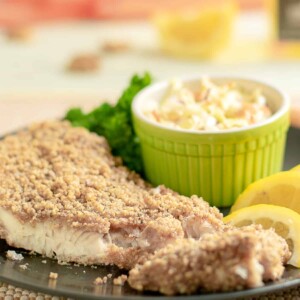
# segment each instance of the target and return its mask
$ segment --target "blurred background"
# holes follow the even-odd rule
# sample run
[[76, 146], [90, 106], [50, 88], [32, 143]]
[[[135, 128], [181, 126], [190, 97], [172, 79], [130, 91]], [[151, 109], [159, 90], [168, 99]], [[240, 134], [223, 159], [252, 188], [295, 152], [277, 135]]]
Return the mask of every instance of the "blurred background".
[[300, 123], [299, 107], [300, 99], [300, 0], [154, 0], [150, 1], [132, 0], [0, 0], [0, 132], [12, 130], [31, 121], [62, 116], [67, 108], [75, 105], [89, 108], [98, 104], [103, 100], [114, 101], [134, 73], [150, 72], [156, 80], [191, 74], [241, 76], [254, 78], [272, 83], [289, 93], [293, 102], [293, 113], [292, 118], [295, 125]]

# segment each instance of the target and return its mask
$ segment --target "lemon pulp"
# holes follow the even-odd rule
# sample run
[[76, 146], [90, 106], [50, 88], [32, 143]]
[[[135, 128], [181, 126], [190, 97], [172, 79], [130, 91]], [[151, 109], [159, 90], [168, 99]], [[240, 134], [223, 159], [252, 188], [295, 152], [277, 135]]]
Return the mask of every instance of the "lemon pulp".
[[274, 205], [262, 204], [252, 206], [243, 208], [236, 211], [225, 217], [224, 220], [225, 223], [229, 223], [235, 226], [240, 227], [249, 225], [254, 224], [261, 224], [264, 229], [274, 228], [275, 232], [286, 240], [292, 255], [288, 263], [296, 267], [300, 267], [300, 240], [298, 237], [298, 232], [300, 232], [300, 215], [296, 212], [288, 208], [278, 206]]
[[300, 171], [300, 164], [291, 169], [291, 171]]

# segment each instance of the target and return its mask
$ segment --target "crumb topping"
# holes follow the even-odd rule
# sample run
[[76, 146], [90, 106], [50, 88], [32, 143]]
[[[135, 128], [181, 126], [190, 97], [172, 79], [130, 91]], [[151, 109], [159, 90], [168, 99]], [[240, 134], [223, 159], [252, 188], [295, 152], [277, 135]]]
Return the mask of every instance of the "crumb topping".
[[236, 290], [261, 286], [264, 281], [275, 280], [280, 279], [284, 271], [283, 263], [286, 263], [290, 256], [287, 244], [284, 239], [277, 235], [273, 229], [264, 230], [260, 227], [251, 226], [240, 229], [230, 228], [226, 231], [205, 235], [200, 240], [190, 239], [178, 239], [175, 243], [171, 243], [165, 247], [157, 251], [141, 264], [137, 264], [129, 273], [129, 284], [134, 288], [138, 290], [145, 290], [158, 291], [164, 294], [172, 295], [175, 294], [189, 294], [201, 289], [214, 292]]
[[211, 222], [215, 222], [217, 227], [221, 220], [222, 216], [216, 208], [212, 208], [200, 198], [195, 196], [189, 198], [178, 194], [164, 187], [153, 188], [141, 179], [138, 175], [121, 165], [120, 159], [112, 156], [110, 149], [105, 139], [82, 128], [74, 128], [66, 121], [54, 121], [36, 124], [16, 134], [5, 137], [0, 143], [0, 160], [2, 167], [0, 171], [0, 205], [9, 210], [21, 221], [33, 223], [49, 219], [60, 221], [73, 227], [83, 227], [103, 233], [126, 226], [131, 228], [136, 227], [143, 229], [151, 221], [161, 217], [174, 217], [180, 220], [191, 215], [200, 216], [204, 219], [214, 217]]

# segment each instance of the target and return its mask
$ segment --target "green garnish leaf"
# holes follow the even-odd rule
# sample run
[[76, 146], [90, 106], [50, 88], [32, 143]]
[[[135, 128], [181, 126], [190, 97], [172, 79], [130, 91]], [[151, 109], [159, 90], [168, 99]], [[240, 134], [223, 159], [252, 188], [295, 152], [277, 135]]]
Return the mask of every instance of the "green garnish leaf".
[[73, 108], [68, 111], [65, 117], [65, 119], [69, 120], [73, 126], [81, 126], [106, 138], [112, 150], [113, 154], [122, 158], [123, 162], [128, 168], [137, 172], [143, 175], [143, 166], [141, 154], [140, 142], [133, 129], [131, 110], [132, 101], [136, 94], [151, 83], [152, 79], [150, 73], [146, 73], [142, 76], [134, 75], [131, 79], [129, 86], [125, 89], [115, 105], [114, 106], [108, 103], [104, 103], [90, 112], [86, 114], [79, 108]]

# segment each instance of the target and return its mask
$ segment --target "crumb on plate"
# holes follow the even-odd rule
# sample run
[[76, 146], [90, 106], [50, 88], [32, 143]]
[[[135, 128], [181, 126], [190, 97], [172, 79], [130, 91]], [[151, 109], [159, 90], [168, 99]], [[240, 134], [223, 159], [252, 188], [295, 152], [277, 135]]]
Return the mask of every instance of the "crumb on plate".
[[52, 272], [49, 273], [49, 278], [52, 279], [57, 279], [58, 277], [58, 273]]
[[97, 277], [94, 281], [94, 285], [100, 285], [108, 283], [107, 282], [107, 278], [108, 280], [107, 276], [103, 276], [105, 277]]
[[120, 277], [114, 278], [113, 283], [114, 285], [118, 285], [123, 286], [124, 284], [127, 280], [128, 276], [123, 274], [122, 275], [118, 276]]
[[26, 270], [27, 269], [29, 264], [28, 263], [24, 263], [26, 264], [19, 265], [19, 268], [23, 270]]
[[6, 254], [6, 257], [11, 260], [18, 261], [20, 261], [24, 259], [23, 255], [16, 252], [17, 251], [12, 250], [8, 250]]

